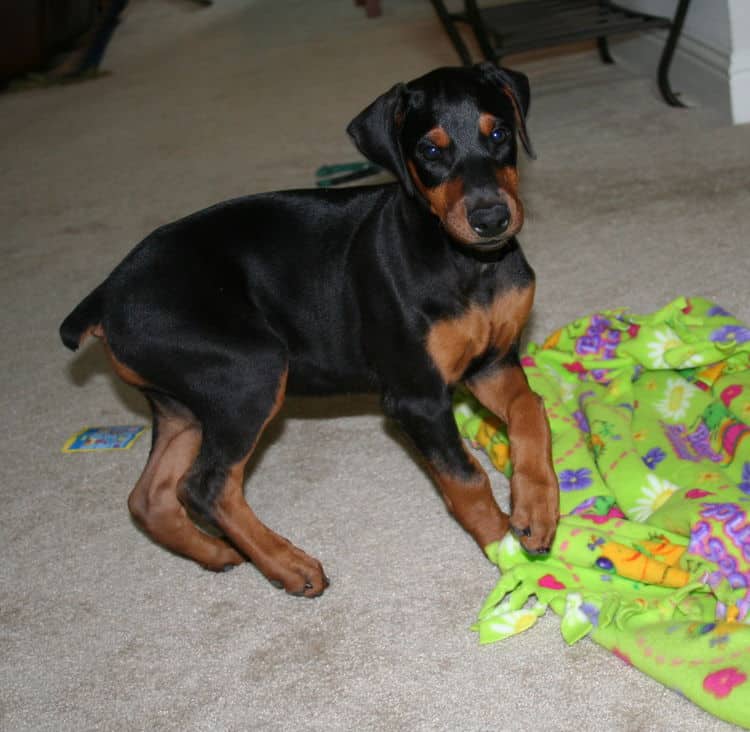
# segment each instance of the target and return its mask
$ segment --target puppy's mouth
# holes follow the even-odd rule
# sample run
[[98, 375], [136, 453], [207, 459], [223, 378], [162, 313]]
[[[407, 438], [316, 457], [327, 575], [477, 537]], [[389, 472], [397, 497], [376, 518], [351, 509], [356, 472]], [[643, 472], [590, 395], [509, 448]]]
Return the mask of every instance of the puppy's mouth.
[[459, 242], [466, 248], [480, 252], [492, 252], [497, 251], [504, 247], [513, 237], [512, 233], [511, 235], [501, 235], [495, 238], [484, 238], [472, 241], [465, 241]]
[[502, 250], [510, 242], [519, 231], [521, 227], [513, 227], [494, 236], [479, 236], [469, 227], [464, 225], [459, 228], [455, 228], [441, 219], [441, 225], [446, 234], [458, 248], [474, 253], [489, 254]]

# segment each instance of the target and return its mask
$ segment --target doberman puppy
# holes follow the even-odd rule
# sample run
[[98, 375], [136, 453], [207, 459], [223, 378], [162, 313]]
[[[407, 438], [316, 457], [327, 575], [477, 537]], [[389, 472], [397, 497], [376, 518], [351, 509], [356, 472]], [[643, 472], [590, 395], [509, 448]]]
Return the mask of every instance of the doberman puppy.
[[[441, 68], [384, 93], [352, 121], [347, 129], [362, 154], [396, 175], [397, 183], [350, 188], [273, 192], [227, 201], [155, 230], [65, 319], [60, 330], [64, 345], [75, 350], [89, 333], [102, 339], [115, 373], [144, 392], [153, 412], [153, 442], [147, 463], [127, 502], [134, 519], [156, 542], [215, 571], [249, 559], [274, 584], [293, 594], [316, 597], [329, 585], [320, 563], [262, 524], [244, 499], [244, 469], [264, 428], [280, 408], [285, 394], [323, 395], [341, 392], [380, 392], [385, 413], [399, 423], [424, 458], [449, 510], [483, 549], [512, 528], [528, 552], [548, 552], [558, 520], [558, 485], [551, 461], [549, 428], [540, 398], [531, 391], [519, 363], [518, 341], [532, 305], [535, 277], [516, 240], [524, 215], [518, 189], [516, 133], [532, 156], [524, 120], [529, 104], [528, 80], [521, 74], [485, 63], [471, 68]], [[511, 482], [512, 516], [506, 516], [495, 502], [487, 475], [462, 443], [452, 412], [452, 393], [460, 382], [508, 425], [514, 470]], [[201, 531], [190, 517], [209, 522], [221, 535]]]

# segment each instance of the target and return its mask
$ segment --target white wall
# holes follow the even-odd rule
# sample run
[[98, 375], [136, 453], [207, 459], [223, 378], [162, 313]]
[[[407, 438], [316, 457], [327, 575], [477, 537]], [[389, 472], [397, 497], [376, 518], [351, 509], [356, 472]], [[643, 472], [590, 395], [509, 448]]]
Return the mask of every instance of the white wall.
[[[673, 90], [682, 94], [686, 102], [715, 107], [725, 120], [736, 123], [750, 122], [750, 0], [692, 0], [670, 74], [670, 79]], [[624, 40], [613, 39], [611, 44], [613, 55], [627, 65], [656, 77], [656, 69], [664, 42], [665, 33], [651, 33], [634, 36]], [[678, 0], [617, 0], [620, 5], [648, 13], [673, 17]]]
[[[715, 48], [729, 51], [731, 47], [731, 35], [729, 31], [729, 19], [728, 0], [693, 0], [686, 19], [684, 31], [687, 35], [704, 40], [709, 45]], [[616, 4], [646, 13], [668, 17], [673, 17], [677, 4], [677, 0], [618, 0]]]
[[750, 122], [750, 2], [746, 0], [729, 0], [732, 54], [729, 72], [733, 121], [738, 122]]

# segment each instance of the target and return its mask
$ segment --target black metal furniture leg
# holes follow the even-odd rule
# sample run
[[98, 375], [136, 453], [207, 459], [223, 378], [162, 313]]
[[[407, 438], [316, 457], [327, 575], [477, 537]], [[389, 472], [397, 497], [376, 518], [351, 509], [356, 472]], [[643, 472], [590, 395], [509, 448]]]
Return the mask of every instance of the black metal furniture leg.
[[606, 64], [614, 64], [614, 60], [610, 54], [608, 40], [606, 36], [602, 36], [597, 38], [597, 46], [601, 61]]
[[[601, 61], [605, 64], [614, 64], [614, 60], [610, 54], [608, 40], [607, 36], [600, 36], [596, 38], [598, 51]], [[599, 0], [599, 13], [606, 12], [606, 8], [602, 7], [609, 0]]]
[[669, 80], [669, 71], [690, 3], [690, 0], [680, 0], [669, 33], [658, 67], [658, 83], [661, 94], [668, 104], [675, 107], [686, 107], [677, 94], [673, 92]]
[[487, 61], [490, 61], [498, 65], [500, 60], [496, 52], [493, 44], [488, 34], [475, 0], [465, 0], [465, 7], [467, 19], [472, 28], [483, 55]]
[[442, 0], [431, 0], [433, 6], [437, 15], [450, 39], [464, 66], [470, 66], [472, 62], [471, 56], [464, 42], [456, 28], [454, 21]]

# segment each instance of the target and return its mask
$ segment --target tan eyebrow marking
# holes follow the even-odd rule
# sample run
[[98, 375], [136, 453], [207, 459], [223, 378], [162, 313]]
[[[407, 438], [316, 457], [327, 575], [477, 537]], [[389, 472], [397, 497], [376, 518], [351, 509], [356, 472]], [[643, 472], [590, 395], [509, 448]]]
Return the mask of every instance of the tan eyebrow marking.
[[442, 149], [444, 149], [450, 146], [451, 140], [447, 132], [441, 127], [436, 127], [427, 132], [426, 136], [433, 144]]
[[481, 113], [479, 120], [479, 128], [481, 133], [486, 136], [490, 135], [494, 129], [497, 121], [493, 115], [486, 113]]

